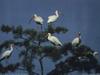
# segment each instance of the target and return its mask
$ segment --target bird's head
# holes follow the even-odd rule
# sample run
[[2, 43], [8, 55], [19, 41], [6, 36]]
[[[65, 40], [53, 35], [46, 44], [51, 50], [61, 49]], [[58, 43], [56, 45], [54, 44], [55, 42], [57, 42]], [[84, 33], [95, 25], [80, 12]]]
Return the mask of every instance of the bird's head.
[[46, 34], [49, 36], [51, 36], [51, 33]]
[[77, 37], [80, 37], [81, 35], [81, 33], [79, 32], [77, 32]]
[[60, 11], [56, 10], [55, 13], [59, 18], [59, 15], [63, 15], [62, 14]]
[[58, 14], [58, 10], [56, 10], [55, 13]]
[[10, 44], [11, 47], [14, 47], [14, 44]]
[[38, 16], [36, 15], [38, 14], [35, 14], [34, 13], [33, 18]]
[[57, 9], [55, 12], [55, 13], [59, 18], [59, 13]]
[[51, 36], [51, 33], [46, 33], [45, 37], [48, 38], [46, 37]]

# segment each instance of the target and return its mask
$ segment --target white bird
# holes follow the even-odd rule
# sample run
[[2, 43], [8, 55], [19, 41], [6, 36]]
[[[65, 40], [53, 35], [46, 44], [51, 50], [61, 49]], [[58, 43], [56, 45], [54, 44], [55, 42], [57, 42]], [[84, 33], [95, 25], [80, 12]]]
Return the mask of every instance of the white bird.
[[97, 54], [98, 55], [100, 54], [96, 51], [94, 51], [93, 54], [94, 58]]
[[37, 24], [42, 25], [44, 20], [43, 19], [42, 17], [37, 15], [38, 14], [34, 14], [30, 20], [29, 21], [29, 22], [33, 20], [37, 23]]
[[99, 57], [99, 53], [96, 51], [94, 51], [93, 54], [94, 57], [98, 59]]
[[78, 32], [77, 37], [74, 39], [73, 39], [71, 43], [72, 43], [72, 46], [77, 47], [75, 46], [79, 46], [81, 42], [81, 39], [80, 34], [81, 36], [80, 32]]
[[11, 44], [10, 47], [10, 49], [5, 51], [2, 55], [1, 54], [0, 60], [1, 62], [4, 58], [5, 59], [9, 58], [12, 53], [13, 49], [13, 44]]
[[48, 19], [47, 23], [52, 23], [56, 21], [59, 17], [58, 10], [56, 10], [54, 15], [49, 16]]
[[93, 51], [93, 56], [97, 55], [98, 53], [96, 50], [94, 53]]
[[62, 46], [62, 44], [57, 37], [51, 35], [51, 33], [48, 33], [48, 38], [47, 39], [52, 43], [57, 46]]

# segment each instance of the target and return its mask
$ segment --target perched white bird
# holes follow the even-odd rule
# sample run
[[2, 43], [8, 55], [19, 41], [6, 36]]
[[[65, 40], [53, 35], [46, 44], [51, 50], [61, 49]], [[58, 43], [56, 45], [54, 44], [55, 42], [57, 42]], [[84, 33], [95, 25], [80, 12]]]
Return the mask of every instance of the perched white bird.
[[48, 33], [48, 38], [47, 39], [52, 43], [57, 46], [62, 46], [62, 44], [57, 37], [51, 35], [51, 33]]
[[34, 16], [29, 20], [29, 22], [33, 20], [38, 24], [42, 25], [44, 20], [43, 19], [41, 16], [37, 16], [37, 14], [32, 15]]
[[96, 50], [94, 53], [93, 51], [93, 56], [97, 55], [98, 53]]
[[56, 10], [55, 13], [55, 15], [52, 15], [48, 17], [48, 19], [47, 23], [51, 23], [56, 21], [59, 17], [58, 10]]
[[13, 49], [13, 44], [11, 44], [10, 47], [10, 49], [5, 51], [2, 55], [1, 54], [0, 60], [1, 62], [4, 58], [5, 59], [9, 58], [12, 53]]
[[99, 57], [99, 53], [96, 51], [94, 51], [93, 54], [94, 57], [98, 59]]
[[81, 35], [80, 32], [78, 32], [77, 37], [74, 39], [73, 39], [71, 43], [72, 43], [72, 46], [76, 47], [80, 45], [81, 41], [80, 36]]
[[94, 57], [98, 56], [100, 54], [96, 51], [94, 51], [93, 54]]

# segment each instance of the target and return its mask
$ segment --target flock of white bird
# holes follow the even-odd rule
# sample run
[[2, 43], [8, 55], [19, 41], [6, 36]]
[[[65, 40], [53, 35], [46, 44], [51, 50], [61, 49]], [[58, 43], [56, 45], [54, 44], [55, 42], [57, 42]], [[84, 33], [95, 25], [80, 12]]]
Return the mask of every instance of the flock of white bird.
[[[52, 43], [57, 46], [62, 46], [62, 44], [57, 37], [56, 37], [52, 35], [51, 34], [51, 33], [46, 34], [48, 35], [48, 38], [47, 39]], [[57, 21], [58, 17], [59, 19], [59, 14], [58, 10], [56, 10], [54, 15], [50, 15], [48, 18], [47, 23], [49, 24], [54, 22]], [[44, 21], [42, 17], [41, 16], [37, 16], [35, 13], [34, 16], [30, 19], [32, 20], [33, 18], [33, 21], [40, 25], [42, 25]], [[77, 37], [72, 41], [72, 45], [75, 46], [79, 44], [80, 44], [81, 40], [80, 39], [80, 32], [78, 35], [78, 37]]]
[[[60, 40], [56, 37], [52, 35], [50, 34], [52, 33], [48, 33], [47, 35], [47, 39], [53, 44], [56, 46], [63, 46], [63, 45]], [[0, 58], [0, 61], [7, 58], [12, 54], [13, 50], [13, 46], [11, 43], [10, 48], [10, 50], [7, 50], [3, 53], [2, 54]], [[77, 37], [73, 39], [71, 43], [73, 47], [79, 46], [81, 42], [81, 38], [80, 37], [81, 33], [79, 32], [77, 35]], [[56, 10], [54, 15], [49, 16], [48, 19], [47, 23], [50, 24], [48, 23], [52, 23], [56, 21], [59, 17], [59, 15], [58, 10]], [[34, 14], [34, 16], [30, 19], [32, 20], [37, 23], [37, 24], [42, 25], [44, 21], [42, 17], [37, 15], [38, 14]], [[98, 52], [94, 52], [93, 54], [94, 56], [98, 54]]]
[[[30, 20], [29, 22], [33, 20], [34, 21], [38, 24], [41, 25], [43, 24], [44, 20], [41, 16], [39, 16], [36, 14], [34, 14]], [[58, 10], [56, 10], [54, 15], [49, 16], [48, 19], [47, 23], [50, 24], [48, 23], [52, 23], [56, 21], [59, 17], [59, 15]]]

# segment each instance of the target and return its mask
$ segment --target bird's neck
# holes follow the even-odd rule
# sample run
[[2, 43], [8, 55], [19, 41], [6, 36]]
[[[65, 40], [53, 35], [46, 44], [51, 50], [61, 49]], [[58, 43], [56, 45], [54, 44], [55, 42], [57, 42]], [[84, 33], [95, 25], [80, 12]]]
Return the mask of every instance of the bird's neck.
[[48, 37], [51, 37], [51, 34], [48, 34]]
[[56, 13], [55, 13], [58, 18], [59, 16], [58, 12], [57, 11]]
[[79, 35], [77, 35], [77, 38], [81, 38], [81, 36]]
[[34, 17], [37, 17], [36, 13], [35, 15], [34, 13]]
[[13, 51], [13, 47], [11, 45], [10, 50], [11, 51]]

